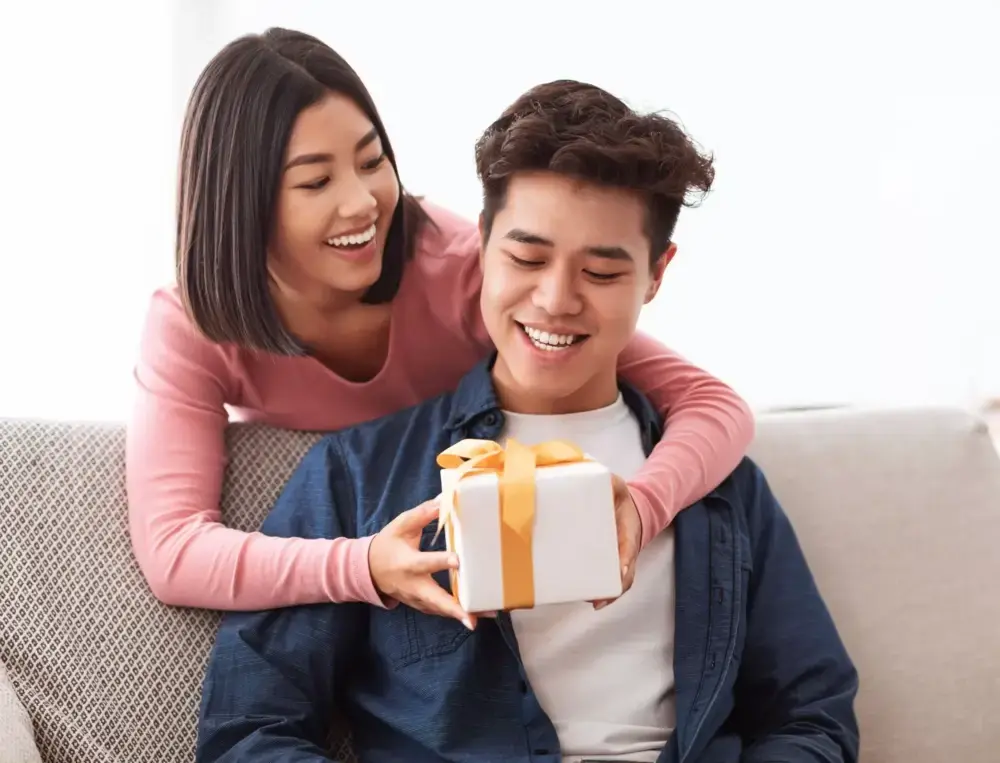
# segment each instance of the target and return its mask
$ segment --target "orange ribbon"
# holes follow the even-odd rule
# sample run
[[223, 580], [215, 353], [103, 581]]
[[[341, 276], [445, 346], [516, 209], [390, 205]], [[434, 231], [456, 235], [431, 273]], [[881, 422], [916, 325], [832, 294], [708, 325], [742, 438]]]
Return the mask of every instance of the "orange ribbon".
[[[456, 469], [457, 473], [448, 495], [442, 497], [438, 526], [446, 529], [449, 547], [455, 548], [451, 519], [453, 511], [457, 510], [457, 485], [464, 478], [475, 475], [492, 473], [497, 475], [500, 511], [501, 555], [504, 610], [534, 607], [534, 579], [532, 547], [535, 511], [535, 469], [540, 467], [579, 462], [587, 460], [582, 451], [571, 443], [555, 440], [529, 447], [509, 438], [505, 449], [492, 440], [465, 439], [440, 453], [437, 458], [438, 465], [446, 469]], [[457, 576], [452, 577], [453, 595], [457, 598]]]

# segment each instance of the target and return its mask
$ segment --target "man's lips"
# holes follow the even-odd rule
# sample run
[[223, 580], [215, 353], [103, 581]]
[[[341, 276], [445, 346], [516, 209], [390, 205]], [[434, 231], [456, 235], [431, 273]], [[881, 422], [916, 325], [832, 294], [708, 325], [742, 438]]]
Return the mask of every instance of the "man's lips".
[[575, 333], [562, 327], [540, 328], [536, 325], [530, 326], [518, 322], [518, 326], [533, 345], [540, 349], [553, 352], [562, 352], [580, 344], [589, 338], [589, 334]]

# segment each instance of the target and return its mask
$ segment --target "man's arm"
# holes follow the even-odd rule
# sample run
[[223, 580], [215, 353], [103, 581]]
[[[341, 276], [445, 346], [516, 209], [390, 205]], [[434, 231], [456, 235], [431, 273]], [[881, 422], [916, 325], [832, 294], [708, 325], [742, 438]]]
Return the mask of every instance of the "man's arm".
[[858, 757], [859, 734], [853, 706], [858, 687], [857, 673], [818, 590], [791, 525], [759, 469], [746, 461], [737, 472], [740, 494], [747, 510], [752, 546], [753, 562], [748, 603], [747, 637], [737, 683], [735, 716], [746, 746], [740, 763], [855, 763]]
[[[331, 760], [325, 751], [329, 728], [334, 715], [334, 695], [358, 645], [362, 643], [367, 604], [354, 603], [301, 606], [262, 612], [230, 613], [224, 618], [211, 655], [205, 679], [199, 721], [196, 760], [200, 763], [312, 763]], [[334, 484], [349, 485], [335, 442], [326, 438], [307, 454], [280, 496], [262, 529], [265, 534], [279, 537], [330, 538], [355, 535], [353, 506], [341, 506], [343, 515], [337, 513]]]

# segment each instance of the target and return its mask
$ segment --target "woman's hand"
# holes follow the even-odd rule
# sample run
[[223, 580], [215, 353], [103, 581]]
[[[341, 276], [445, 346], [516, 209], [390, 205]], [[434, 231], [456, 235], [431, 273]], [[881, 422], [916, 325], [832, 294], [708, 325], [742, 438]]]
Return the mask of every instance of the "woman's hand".
[[456, 555], [446, 551], [433, 552], [419, 550], [420, 538], [425, 527], [439, 515], [439, 499], [435, 498], [399, 515], [375, 536], [369, 548], [369, 566], [371, 576], [376, 588], [382, 596], [428, 614], [456, 618], [472, 631], [475, 627], [476, 619], [463, 610], [454, 598], [431, 577], [432, 573], [457, 568], [459, 563]]
[[[629, 590], [634, 580], [635, 572], [635, 565], [641, 541], [642, 526], [637, 508], [628, 490], [625, 480], [615, 474], [612, 480], [619, 553], [622, 579], [622, 594]], [[614, 598], [593, 602], [594, 608], [599, 610], [616, 600]]]

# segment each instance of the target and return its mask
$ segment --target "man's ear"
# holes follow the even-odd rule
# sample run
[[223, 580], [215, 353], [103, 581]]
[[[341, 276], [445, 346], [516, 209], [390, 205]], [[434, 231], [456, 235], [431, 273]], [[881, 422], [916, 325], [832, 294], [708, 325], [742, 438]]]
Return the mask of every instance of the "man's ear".
[[651, 276], [651, 280], [645, 296], [644, 303], [649, 303], [657, 294], [661, 284], [666, 269], [676, 254], [677, 250], [677, 244], [671, 243], [666, 250], [657, 260], [653, 266]]
[[478, 228], [480, 241], [479, 248], [479, 258], [480, 266], [482, 266], [486, 245], [485, 235], [484, 237], [485, 230], [484, 217], [482, 211], [478, 218]]

